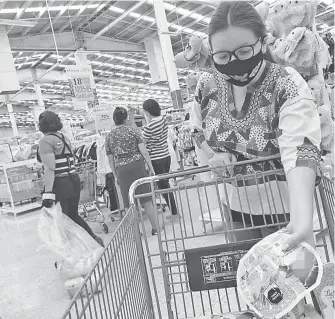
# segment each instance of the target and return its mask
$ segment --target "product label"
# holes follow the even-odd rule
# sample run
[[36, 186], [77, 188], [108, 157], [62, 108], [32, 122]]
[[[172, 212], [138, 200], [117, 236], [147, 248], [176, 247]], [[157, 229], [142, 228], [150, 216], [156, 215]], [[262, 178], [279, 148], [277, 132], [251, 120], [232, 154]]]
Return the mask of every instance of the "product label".
[[334, 286], [325, 286], [321, 291], [321, 299], [326, 305], [331, 307], [334, 309], [335, 309], [334, 294]]
[[283, 293], [279, 287], [276, 283], [272, 283], [263, 293], [266, 298], [268, 299], [271, 304], [275, 304], [278, 305], [283, 299]]

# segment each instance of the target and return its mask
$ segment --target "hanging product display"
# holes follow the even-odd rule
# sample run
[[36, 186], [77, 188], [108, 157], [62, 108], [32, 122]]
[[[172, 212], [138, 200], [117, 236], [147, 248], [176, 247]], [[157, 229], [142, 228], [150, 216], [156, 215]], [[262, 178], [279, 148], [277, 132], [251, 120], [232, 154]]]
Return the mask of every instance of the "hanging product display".
[[95, 106], [99, 104], [97, 94], [95, 82], [93, 76], [92, 70], [90, 66], [86, 67], [76, 66], [67, 66], [66, 71], [69, 81], [71, 94], [73, 97], [73, 105], [75, 110], [79, 110], [83, 109], [87, 111]]
[[114, 123], [113, 118], [113, 114], [114, 108], [109, 105], [100, 105], [99, 107], [94, 110], [95, 116], [95, 127], [97, 131], [105, 130], [109, 130], [113, 124]]
[[67, 66], [66, 71], [69, 78], [70, 89], [73, 97], [76, 99], [80, 101], [86, 101], [93, 100], [94, 98], [93, 89], [91, 85], [89, 69], [81, 68], [83, 67], [73, 66]]

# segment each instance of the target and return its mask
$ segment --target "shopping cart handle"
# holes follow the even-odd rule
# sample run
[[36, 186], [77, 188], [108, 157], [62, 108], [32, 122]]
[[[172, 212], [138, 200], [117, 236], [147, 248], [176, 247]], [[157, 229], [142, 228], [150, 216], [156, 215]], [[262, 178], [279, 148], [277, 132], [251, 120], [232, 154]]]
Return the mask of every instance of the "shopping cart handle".
[[156, 177], [161, 177], [173, 175], [177, 174], [180, 175], [192, 175], [196, 173], [200, 170], [208, 169], [210, 167], [207, 165], [205, 166], [197, 166], [197, 167], [184, 170], [178, 170], [173, 172], [161, 174], [156, 175]]
[[[162, 177], [169, 176], [169, 178], [173, 178], [177, 176], [186, 175], [193, 175], [195, 174], [208, 172], [211, 168], [207, 165], [205, 166], [200, 166], [185, 170], [175, 171], [175, 172], [156, 175], [156, 177]], [[222, 165], [222, 167], [233, 167], [243, 165], [247, 165], [259, 162], [261, 162], [280, 159], [280, 155], [273, 155], [273, 156], [257, 158], [243, 161], [241, 161], [227, 165]]]

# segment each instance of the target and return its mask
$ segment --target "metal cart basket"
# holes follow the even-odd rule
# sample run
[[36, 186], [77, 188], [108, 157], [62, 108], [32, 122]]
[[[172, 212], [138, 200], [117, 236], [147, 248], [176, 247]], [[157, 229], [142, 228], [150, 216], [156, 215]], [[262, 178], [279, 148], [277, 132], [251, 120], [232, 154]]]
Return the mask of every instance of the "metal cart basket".
[[[196, 290], [190, 271], [193, 266], [187, 263], [187, 254], [195, 249], [207, 251], [236, 242], [237, 234], [259, 229], [268, 229], [272, 227], [274, 231], [287, 225], [289, 219], [279, 220], [278, 214], [285, 211], [284, 189], [285, 175], [282, 168], [270, 171], [244, 176], [240, 175], [229, 178], [210, 178], [206, 181], [185, 182], [167, 190], [158, 190], [154, 186], [159, 179], [179, 177], [183, 172], [148, 178], [135, 182], [130, 190], [134, 204], [129, 210], [98, 262], [73, 301], [63, 318], [157, 318], [161, 319], [194, 318], [201, 315], [210, 314], [218, 315], [223, 313], [246, 310], [247, 306], [240, 297], [233, 277], [229, 285], [208, 285]], [[323, 176], [321, 182], [315, 189], [314, 204], [314, 232], [316, 240], [316, 249], [325, 263], [333, 259], [334, 247], [334, 183]], [[135, 218], [140, 210], [140, 198], [151, 195], [152, 200], [167, 192], [174, 193], [181, 219], [174, 219], [170, 222], [156, 211], [157, 221], [162, 228], [157, 237], [147, 235], [150, 228], [144, 215], [140, 212], [139, 219], [135, 222]], [[242, 212], [251, 211], [256, 199], [259, 204], [260, 216], [264, 216], [265, 208], [271, 209], [272, 224], [264, 217], [264, 225], [258, 226], [244, 222], [242, 228], [234, 228], [231, 205], [240, 205]], [[83, 298], [83, 293], [92, 280], [98, 281], [98, 287], [101, 292]], [[150, 183], [152, 192], [148, 194], [134, 196], [136, 187], [144, 183]], [[185, 173], [205, 177], [210, 175], [210, 169], [205, 167], [190, 170]], [[125, 242], [134, 244], [135, 252], [123, 253]], [[234, 202], [230, 202], [229, 191], [232, 187], [237, 193]], [[258, 163], [259, 159], [250, 161], [235, 163], [234, 166]], [[256, 193], [251, 197], [247, 186], [251, 184], [255, 186]], [[135, 278], [137, 263], [141, 264], [141, 276]], [[313, 294], [306, 300], [318, 307]], [[237, 243], [247, 247], [254, 241], [250, 240]], [[134, 304], [139, 304], [138, 308], [144, 311], [132, 313]], [[204, 281], [204, 272], [200, 272], [198, 283]], [[131, 233], [129, 240], [125, 239], [126, 227]], [[134, 261], [129, 263], [129, 254], [133, 255]], [[137, 294], [141, 288], [144, 293]], [[134, 220], [130, 226], [129, 219]], [[119, 279], [115, 282], [112, 276]], [[79, 313], [74, 310], [80, 308]], [[142, 237], [139, 235], [142, 228]]]

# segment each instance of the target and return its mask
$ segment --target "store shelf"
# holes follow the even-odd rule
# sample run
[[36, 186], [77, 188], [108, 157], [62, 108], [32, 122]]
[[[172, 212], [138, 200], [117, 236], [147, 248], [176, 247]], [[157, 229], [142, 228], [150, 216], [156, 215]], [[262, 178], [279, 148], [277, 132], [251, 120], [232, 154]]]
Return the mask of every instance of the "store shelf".
[[0, 212], [2, 213], [13, 214], [15, 215], [32, 211], [36, 210], [41, 208], [41, 204], [36, 202], [29, 202], [31, 203], [26, 203], [13, 206], [15, 207], [8, 206], [4, 206], [0, 208]]
[[34, 190], [33, 173], [34, 175], [35, 169], [36, 159], [27, 160], [9, 163], [4, 163], [0, 164], [0, 171], [2, 178], [6, 180], [1, 182], [1, 193], [0, 199], [3, 205], [0, 209], [0, 213], [7, 213], [15, 215], [35, 210], [41, 208], [40, 204], [36, 202], [36, 194]]
[[0, 164], [0, 170], [12, 168], [23, 166], [28, 166], [33, 165], [37, 163], [36, 159], [31, 159], [29, 160], [21, 161], [10, 163], [6, 163]]

